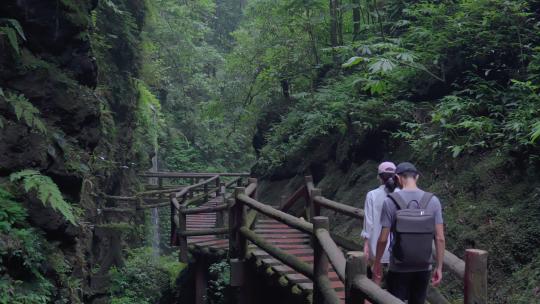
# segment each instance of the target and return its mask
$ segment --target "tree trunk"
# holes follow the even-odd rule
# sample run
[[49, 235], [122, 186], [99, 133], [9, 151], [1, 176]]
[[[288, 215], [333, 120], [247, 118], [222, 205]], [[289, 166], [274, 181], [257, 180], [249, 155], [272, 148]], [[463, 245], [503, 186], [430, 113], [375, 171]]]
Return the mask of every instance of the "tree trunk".
[[336, 4], [337, 25], [337, 31], [338, 45], [343, 45], [343, 15], [341, 7], [341, 0], [335, 0]]
[[330, 42], [332, 47], [336, 47], [338, 45], [337, 30], [337, 1], [339, 0], [329, 0], [330, 20]]
[[307, 32], [308, 33], [311, 47], [311, 49], [314, 61], [316, 65], [319, 65], [320, 61], [318, 53], [317, 46], [316, 38], [314, 34], [313, 25], [311, 21], [311, 11], [308, 9], [306, 9], [306, 15], [308, 19], [306, 26]]
[[361, 0], [352, 0], [353, 7], [352, 10], [353, 17], [352, 15], [353, 21], [353, 41], [355, 41], [359, 39], [360, 30], [361, 16], [360, 6], [361, 4]]
[[[332, 48], [333, 48], [337, 47], [338, 43], [338, 23], [337, 8], [337, 4], [338, 0], [329, 0], [330, 22], [330, 43]], [[337, 65], [338, 63], [338, 58], [336, 53], [335, 50], [332, 50], [334, 64]]]

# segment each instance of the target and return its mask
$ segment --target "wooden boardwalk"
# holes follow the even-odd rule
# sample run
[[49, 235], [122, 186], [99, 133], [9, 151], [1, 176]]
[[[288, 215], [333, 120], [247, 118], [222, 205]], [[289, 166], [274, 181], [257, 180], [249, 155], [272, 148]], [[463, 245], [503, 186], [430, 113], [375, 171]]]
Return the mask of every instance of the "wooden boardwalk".
[[[295, 256], [302, 261], [307, 263], [313, 266], [314, 256], [313, 249], [310, 244], [311, 237], [305, 233], [272, 219], [258, 220], [255, 226], [254, 231], [268, 242], [289, 254]], [[286, 277], [291, 282], [298, 285], [303, 293], [311, 293], [313, 289], [313, 283], [310, 279], [294, 270], [290, 267], [285, 265], [280, 261], [274, 258], [264, 251], [254, 245], [250, 245], [250, 254], [260, 261], [267, 267], [269, 267], [275, 272]], [[328, 275], [333, 287], [342, 303], [344, 303], [345, 297], [345, 290], [343, 285], [333, 268], [329, 265]]]
[[[224, 255], [228, 251], [229, 243], [228, 239], [214, 235], [204, 235], [202, 236], [191, 236], [187, 238], [190, 250], [193, 250], [204, 253], [212, 253], [220, 255]], [[217, 217], [217, 213], [215, 212], [210, 213], [188, 214], [187, 216], [187, 231], [197, 231], [209, 229], [216, 227]], [[214, 197], [209, 201], [199, 206], [202, 207], [213, 207], [223, 203], [223, 197]]]
[[[313, 249], [310, 244], [311, 237], [307, 234], [282, 223], [272, 219], [264, 218], [255, 222], [253, 231], [263, 238], [269, 243], [284, 251], [288, 254], [295, 256], [300, 260], [312, 266], [314, 259]], [[280, 276], [286, 277], [288, 281], [299, 288], [303, 294], [311, 294], [313, 289], [313, 284], [312, 280], [279, 261], [263, 250], [252, 244], [248, 245], [248, 256], [253, 257], [257, 264], [262, 265], [266, 268], [270, 268]], [[215, 235], [205, 235], [203, 236], [191, 236], [187, 238], [190, 251], [200, 254], [216, 254], [222, 256], [226, 255], [229, 248], [229, 242], [228, 238], [221, 238]], [[199, 231], [216, 227], [217, 213], [187, 214], [187, 231]], [[341, 301], [343, 304], [345, 297], [345, 290], [343, 284], [334, 270], [329, 265], [329, 278]], [[199, 206], [202, 207], [214, 207], [224, 202], [221, 197], [217, 197]]]
[[[404, 303], [366, 277], [367, 266], [364, 255], [355, 243], [331, 233], [329, 226], [329, 219], [321, 215], [321, 209], [325, 208], [358, 220], [363, 220], [364, 210], [331, 200], [323, 196], [320, 189], [314, 188], [312, 177], [306, 177], [306, 183], [286, 199], [282, 199], [279, 209], [257, 200], [257, 179], [249, 178], [245, 184], [242, 179], [248, 176], [244, 173], [232, 174], [157, 172], [141, 174], [142, 177], [158, 177], [158, 190], [143, 191], [132, 197], [109, 197], [119, 200], [140, 202], [136, 209], [153, 208], [171, 206], [171, 246], [179, 246], [181, 262], [195, 262], [196, 274], [196, 303], [204, 303], [206, 291], [205, 265], [209, 260], [227, 258], [231, 267], [231, 286], [236, 287], [242, 303], [251, 303], [253, 299], [249, 289], [248, 268], [263, 270], [271, 279], [288, 288], [291, 293], [298, 294], [315, 304], [362, 303], [367, 300], [377, 304], [402, 304]], [[466, 249], [464, 261], [446, 250], [444, 254], [444, 267], [464, 281], [464, 303], [487, 304], [487, 252], [474, 249]], [[436, 290], [431, 288], [428, 300], [431, 304], [450, 303]], [[164, 178], [175, 179], [191, 179], [191, 185], [179, 186], [175, 184], [161, 185]], [[303, 203], [302, 218], [287, 213], [291, 206], [299, 201]], [[220, 181], [221, 177], [238, 177], [226, 183]], [[162, 202], [165, 195], [170, 195], [170, 202]]]

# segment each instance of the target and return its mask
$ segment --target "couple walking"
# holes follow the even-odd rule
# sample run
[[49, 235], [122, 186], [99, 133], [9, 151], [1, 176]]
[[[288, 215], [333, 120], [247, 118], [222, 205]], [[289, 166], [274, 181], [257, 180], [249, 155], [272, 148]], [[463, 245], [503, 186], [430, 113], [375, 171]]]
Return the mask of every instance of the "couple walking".
[[[362, 233], [364, 240], [364, 251], [369, 263], [368, 275], [377, 283], [381, 283], [383, 275], [383, 268], [388, 271], [385, 277], [386, 287], [391, 294], [404, 301], [408, 300], [408, 304], [424, 304], [430, 279], [433, 286], [437, 286], [441, 281], [445, 244], [443, 220], [440, 200], [431, 193], [421, 190], [418, 186], [419, 173], [413, 164], [405, 162], [396, 166], [391, 162], [382, 162], [378, 168], [378, 175], [381, 185], [367, 194], [364, 208], [365, 212], [364, 225]], [[433, 255], [432, 244], [434, 240], [436, 249], [435, 268], [433, 268]]]

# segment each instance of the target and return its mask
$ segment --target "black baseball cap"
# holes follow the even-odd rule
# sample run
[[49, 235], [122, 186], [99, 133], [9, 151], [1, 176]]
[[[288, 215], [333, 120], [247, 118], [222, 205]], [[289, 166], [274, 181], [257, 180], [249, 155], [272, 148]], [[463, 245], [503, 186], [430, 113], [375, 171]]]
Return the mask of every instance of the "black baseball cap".
[[400, 174], [407, 173], [413, 173], [418, 174], [418, 172], [416, 168], [412, 163], [408, 162], [403, 162], [399, 164], [398, 164], [396, 168], [395, 173], [399, 175]]

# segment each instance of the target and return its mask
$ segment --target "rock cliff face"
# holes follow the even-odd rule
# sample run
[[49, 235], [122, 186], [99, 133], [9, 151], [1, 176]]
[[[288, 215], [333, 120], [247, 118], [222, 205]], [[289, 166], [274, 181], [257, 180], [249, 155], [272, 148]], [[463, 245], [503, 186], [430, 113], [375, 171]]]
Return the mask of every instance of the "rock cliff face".
[[[47, 240], [58, 244], [72, 270], [73, 274], [82, 284], [81, 300], [86, 302], [101, 301], [104, 290], [92, 288], [96, 281], [92, 278], [95, 266], [110, 258], [107, 253], [111, 240], [107, 233], [94, 234], [98, 208], [111, 202], [100, 201], [91, 195], [102, 192], [112, 194], [125, 193], [131, 190], [136, 181], [134, 173], [137, 169], [132, 158], [133, 129], [137, 97], [137, 92], [132, 80], [138, 73], [138, 36], [144, 20], [144, 1], [119, 1], [113, 8], [109, 2], [100, 3], [96, 0], [6, 0], [0, 4], [1, 26], [13, 26], [9, 20], [17, 20], [23, 33], [14, 27], [18, 44], [7, 33], [0, 33], [0, 88], [4, 96], [0, 95], [0, 143], [0, 182], [13, 173], [30, 167], [52, 178], [68, 201], [76, 203], [81, 210], [81, 225], [73, 226], [59, 215], [32, 198], [26, 198], [30, 224], [44, 231]], [[13, 102], [7, 99], [25, 99], [37, 109], [36, 119], [42, 122], [45, 130], [38, 130], [18, 114]], [[117, 19], [129, 15], [129, 20]], [[114, 8], [123, 13], [114, 13]]]

